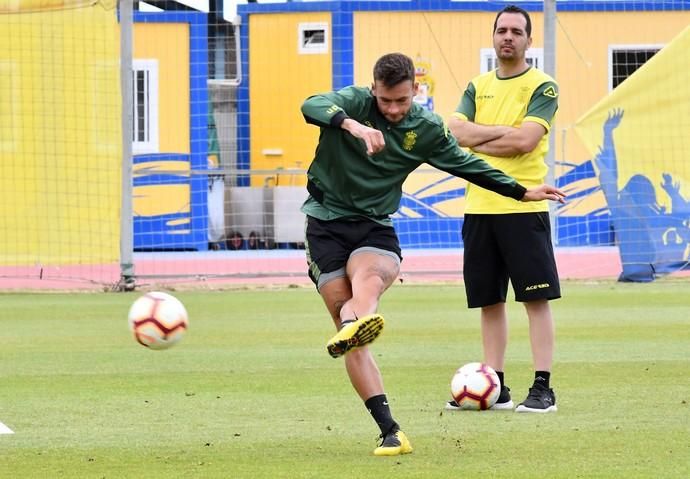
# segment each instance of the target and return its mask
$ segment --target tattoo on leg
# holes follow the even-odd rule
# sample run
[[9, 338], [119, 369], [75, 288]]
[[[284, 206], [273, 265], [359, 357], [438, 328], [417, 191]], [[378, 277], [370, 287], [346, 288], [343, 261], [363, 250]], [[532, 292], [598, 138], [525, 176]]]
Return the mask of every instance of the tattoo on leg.
[[374, 265], [371, 270], [374, 274], [380, 277], [384, 285], [383, 291], [394, 281], [399, 271], [391, 271], [391, 269]]
[[333, 303], [333, 305], [335, 313], [339, 318], [340, 314], [340, 313], [346, 301], [340, 300], [338, 300]]

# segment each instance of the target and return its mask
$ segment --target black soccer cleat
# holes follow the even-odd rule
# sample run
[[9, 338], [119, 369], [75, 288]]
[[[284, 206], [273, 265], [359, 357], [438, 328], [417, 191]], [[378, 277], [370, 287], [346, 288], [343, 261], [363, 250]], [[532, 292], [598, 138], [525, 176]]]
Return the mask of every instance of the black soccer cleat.
[[392, 431], [385, 435], [380, 436], [382, 440], [382, 444], [373, 451], [374, 455], [379, 456], [394, 456], [411, 453], [413, 449], [405, 434], [401, 430]]
[[515, 412], [529, 412], [540, 413], [555, 412], [557, 411], [556, 400], [553, 390], [539, 384], [536, 384], [530, 388], [527, 398], [516, 407]]
[[[514, 406], [510, 393], [510, 389], [506, 386], [502, 386], [501, 391], [497, 400], [495, 404], [490, 407], [489, 410], [512, 410]], [[444, 407], [445, 410], [453, 411], [457, 411], [462, 410], [457, 403], [453, 400], [449, 400]]]

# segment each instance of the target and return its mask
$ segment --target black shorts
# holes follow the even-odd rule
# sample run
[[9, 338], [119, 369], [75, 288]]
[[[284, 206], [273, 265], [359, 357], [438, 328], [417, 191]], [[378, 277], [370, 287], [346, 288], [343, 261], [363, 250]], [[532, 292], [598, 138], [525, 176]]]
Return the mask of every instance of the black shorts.
[[344, 219], [325, 221], [307, 216], [306, 221], [306, 239], [305, 246], [310, 278], [318, 288], [332, 279], [346, 276], [345, 268], [348, 260], [354, 252], [370, 251], [389, 256], [400, 262], [402, 258], [397, 234], [392, 226], [385, 226], [369, 219]]
[[560, 298], [560, 286], [551, 238], [551, 231], [548, 212], [538, 213], [492, 214], [465, 214], [462, 232], [464, 247], [464, 261], [463, 272], [468, 305], [471, 308], [487, 306], [506, 301], [509, 278], [513, 288], [516, 301], [523, 302], [546, 299], [548, 300]]

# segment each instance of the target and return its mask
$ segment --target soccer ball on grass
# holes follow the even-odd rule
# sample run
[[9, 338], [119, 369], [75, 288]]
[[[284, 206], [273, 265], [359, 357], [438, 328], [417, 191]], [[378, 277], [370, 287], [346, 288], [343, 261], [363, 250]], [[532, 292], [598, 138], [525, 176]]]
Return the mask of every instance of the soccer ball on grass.
[[464, 365], [457, 370], [453, 376], [451, 382], [451, 393], [453, 398], [461, 409], [470, 410], [484, 410], [488, 409], [496, 403], [500, 393], [500, 381], [495, 371], [489, 366], [485, 364], [477, 362], [472, 362]]
[[169, 294], [161, 292], [150, 292], [136, 299], [129, 310], [128, 319], [130, 328], [137, 342], [148, 348], [156, 350], [166, 349], [177, 343], [184, 335], [188, 327], [188, 314], [183, 304], [176, 298]]

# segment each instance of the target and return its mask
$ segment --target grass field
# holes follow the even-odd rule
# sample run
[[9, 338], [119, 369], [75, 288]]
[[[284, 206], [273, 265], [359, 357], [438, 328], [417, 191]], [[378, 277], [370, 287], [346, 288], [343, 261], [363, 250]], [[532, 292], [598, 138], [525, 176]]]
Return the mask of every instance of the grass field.
[[[552, 382], [560, 411], [543, 415], [504, 412], [442, 412], [452, 373], [462, 363], [481, 359], [478, 312], [466, 310], [461, 286], [396, 285], [386, 294], [380, 309], [388, 321], [384, 333], [372, 347], [382, 370], [393, 412], [414, 444], [414, 454], [382, 459], [372, 456], [378, 430], [349, 385], [341, 361], [329, 358], [324, 347], [333, 330], [319, 297], [312, 288], [298, 288], [175, 293], [190, 311], [190, 330], [181, 343], [169, 351], [149, 351], [136, 343], [127, 330], [126, 312], [136, 294], [0, 294], [0, 420], [16, 433], [0, 436], [0, 478], [449, 478], [453, 477], [550, 478], [690, 478], [690, 283], [686, 280], [648, 284], [564, 283], [564, 298], [552, 304], [557, 321], [557, 350]], [[511, 303], [511, 336], [505, 377], [517, 401], [522, 400], [533, 377], [523, 307]]]

